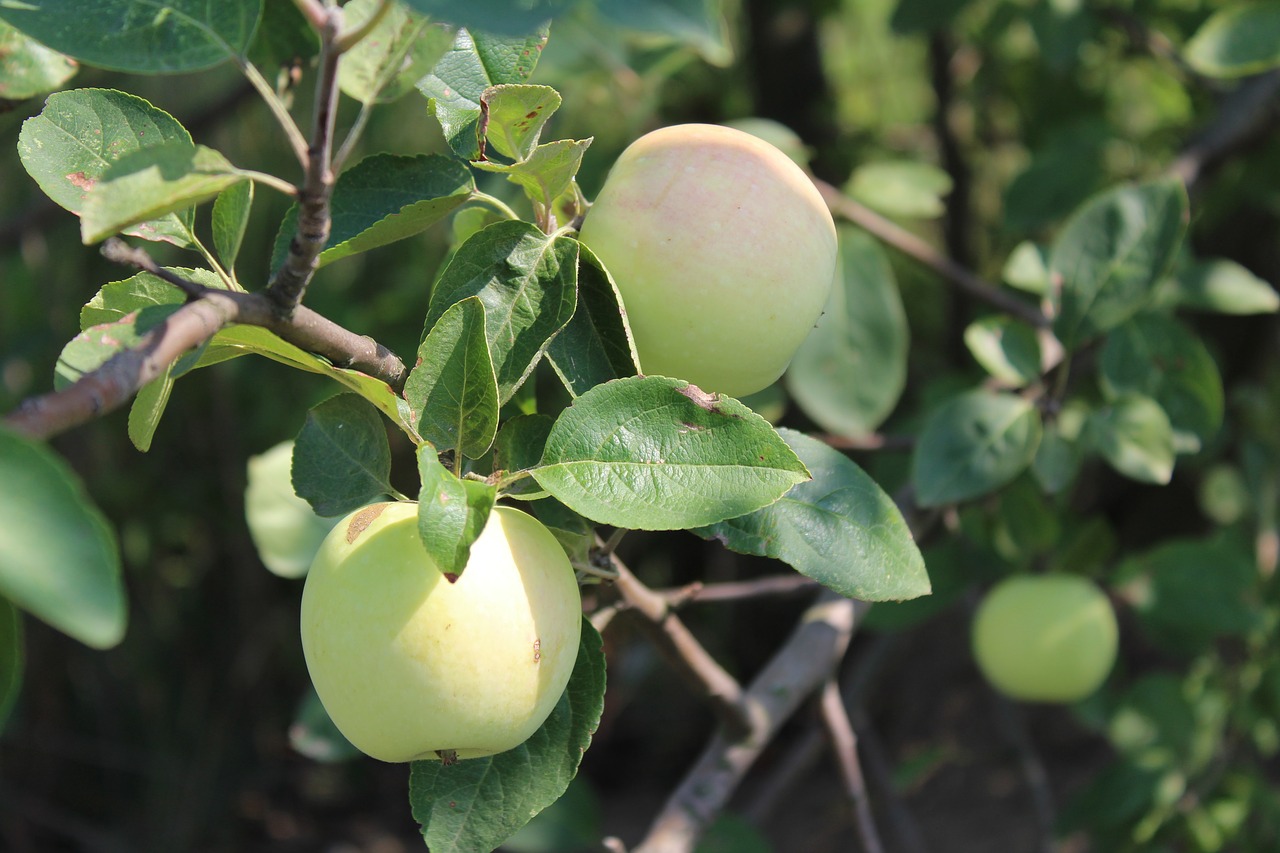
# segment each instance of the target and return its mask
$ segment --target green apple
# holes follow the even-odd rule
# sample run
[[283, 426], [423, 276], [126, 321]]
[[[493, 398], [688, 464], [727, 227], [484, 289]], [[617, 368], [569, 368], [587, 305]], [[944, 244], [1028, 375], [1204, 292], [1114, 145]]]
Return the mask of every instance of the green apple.
[[294, 441], [285, 441], [249, 459], [247, 467], [247, 485], [245, 495], [245, 515], [251, 538], [262, 562], [269, 571], [281, 577], [298, 578], [305, 574], [321, 544], [338, 519], [318, 516], [307, 501], [297, 496], [292, 486], [291, 471]]
[[313, 684], [333, 723], [352, 744], [372, 757], [388, 762], [479, 757], [513, 749], [535, 732], [551, 712], [566, 687], [577, 656], [581, 625], [581, 601], [574, 571], [556, 538], [532, 516], [508, 507], [494, 508], [462, 574], [451, 582], [430, 560], [419, 537], [417, 505], [408, 501], [373, 504], [346, 517], [326, 538], [307, 576], [301, 606], [302, 646]]
[[836, 230], [826, 204], [807, 175], [778, 148], [743, 131], [719, 126], [692, 124], [663, 128], [639, 138], [622, 153], [586, 216], [580, 237], [612, 273], [626, 309], [642, 372], [684, 379], [706, 390], [740, 397], [760, 390], [778, 379], [822, 312], [835, 276], [837, 247]]
[[972, 646], [979, 668], [991, 684], [1010, 697], [1026, 701], [1073, 702], [1092, 694], [1107, 677], [1117, 657], [1118, 629], [1114, 611], [1105, 593], [1092, 581], [1079, 576], [1058, 574], [1038, 576], [1013, 576], [996, 584], [980, 604], [973, 623]]

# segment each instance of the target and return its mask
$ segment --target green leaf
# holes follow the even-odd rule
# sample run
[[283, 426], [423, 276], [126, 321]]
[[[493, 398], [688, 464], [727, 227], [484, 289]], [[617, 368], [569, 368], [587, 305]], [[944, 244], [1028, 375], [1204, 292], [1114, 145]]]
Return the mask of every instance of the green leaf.
[[1181, 539], [1166, 542], [1150, 551], [1125, 561], [1116, 571], [1117, 589], [1139, 615], [1145, 633], [1162, 646], [1181, 653], [1192, 654], [1206, 650], [1217, 637], [1244, 634], [1260, 626], [1263, 615], [1256, 597], [1258, 578], [1256, 565], [1246, 544], [1229, 534], [1221, 534], [1205, 540]]
[[767, 422], [735, 399], [707, 393], [683, 381], [651, 376], [614, 380], [579, 396], [557, 419], [549, 435], [542, 460], [532, 473], [542, 486], [571, 509], [598, 522], [620, 527], [647, 529], [677, 529], [704, 526], [752, 512], [771, 503], [809, 476], [802, 462]]
[[590, 550], [595, 544], [595, 529], [591, 521], [570, 509], [554, 498], [547, 497], [533, 502], [530, 507], [534, 515], [556, 538], [572, 562], [586, 562], [589, 558]]
[[477, 233], [459, 248], [433, 288], [425, 326], [429, 331], [454, 303], [475, 295], [484, 303], [487, 335], [497, 378], [500, 403], [507, 402], [532, 371], [552, 337], [566, 325], [575, 311], [578, 243], [571, 238], [546, 235], [529, 222], [504, 220]]
[[4, 56], [4, 64], [0, 71], [0, 99], [19, 100], [60, 88], [77, 72], [78, 66], [73, 60], [44, 46], [0, 20], [0, 56]]
[[1167, 414], [1155, 400], [1140, 395], [1121, 399], [1090, 414], [1084, 434], [1085, 442], [1099, 452], [1114, 469], [1133, 479], [1146, 483], [1166, 484], [1170, 481], [1175, 460], [1174, 433]]
[[567, 689], [544, 724], [522, 746], [493, 756], [459, 761], [451, 765], [433, 761], [412, 762], [410, 769], [410, 802], [414, 818], [421, 824], [424, 839], [433, 853], [489, 853], [536, 814], [559, 799], [573, 779], [602, 715], [605, 684], [605, 663], [600, 636], [584, 618], [578, 658]]
[[127, 620], [127, 607], [115, 537], [106, 519], [85, 495], [81, 482], [64, 462], [46, 446], [0, 429], [0, 537], [0, 595], [67, 635], [100, 650], [117, 645], [124, 636]]
[[291, 480], [296, 494], [310, 503], [315, 512], [322, 516], [341, 516], [392, 493], [390, 483], [390, 449], [382, 419], [368, 402], [353, 394], [340, 394], [311, 409], [295, 441]]
[[1077, 211], [1052, 246], [1050, 261], [1051, 274], [1061, 285], [1055, 297], [1054, 332], [1069, 351], [1126, 321], [1149, 303], [1156, 284], [1163, 278], [1175, 258], [1187, 224], [1188, 204], [1185, 188], [1181, 182], [1171, 179], [1110, 190], [1094, 198]]
[[[140, 98], [120, 92], [103, 89], [82, 89], [51, 94], [40, 114], [24, 122], [18, 141], [19, 155], [24, 168], [54, 202], [75, 214], [82, 215], [91, 191], [99, 184], [110, 165], [118, 158], [147, 147], [175, 143], [193, 144], [187, 131], [168, 114]], [[191, 217], [168, 215], [155, 222], [143, 223], [124, 232], [144, 239], [168, 242], [184, 247], [192, 244]]]
[[[417, 88], [430, 100], [432, 108], [453, 151], [465, 161], [479, 158], [479, 125], [481, 114], [480, 100], [485, 90], [494, 85], [523, 83], [531, 76], [548, 36], [548, 28], [542, 27], [535, 32], [536, 24], [527, 28], [516, 23], [523, 16], [503, 0], [485, 0], [490, 3], [501, 2], [502, 14], [494, 14], [492, 21], [481, 23], [510, 25], [509, 35], [495, 35], [480, 31], [459, 30], [451, 48], [436, 65], [432, 72], [417, 83]], [[434, 14], [437, 3], [432, 0], [409, 0], [409, 5], [428, 14]], [[462, 17], [442, 14], [436, 17], [462, 24]], [[479, 5], [472, 0], [459, 0], [472, 10]]]
[[25, 666], [25, 653], [23, 629], [20, 611], [7, 599], [0, 595], [0, 733], [2, 733], [19, 695]]
[[1031, 241], [1024, 241], [1015, 247], [1009, 256], [1002, 271], [1003, 281], [1020, 290], [1041, 296], [1048, 295], [1050, 288], [1049, 258], [1045, 248]]
[[244, 499], [246, 521], [252, 541], [264, 566], [275, 575], [286, 578], [300, 578], [306, 575], [323, 540], [339, 519], [319, 517], [307, 502], [295, 493], [291, 476], [294, 442], [290, 440], [279, 443], [263, 453], [249, 458], [247, 465], [247, 483]]
[[930, 584], [924, 561], [908, 527], [895, 503], [869, 476], [843, 454], [799, 432], [783, 428], [778, 432], [812, 474], [811, 480], [797, 484], [778, 501], [753, 513], [692, 531], [704, 538], [717, 539], [736, 552], [779, 559], [843, 596], [870, 601], [899, 600], [930, 594]]
[[1034, 329], [1009, 317], [1000, 315], [990, 315], [970, 324], [965, 330], [964, 337], [965, 344], [975, 359], [992, 377], [1009, 386], [1020, 387], [1035, 380], [1040, 375], [1041, 355], [1039, 341]]
[[862, 165], [855, 170], [845, 190], [848, 194], [870, 207], [891, 216], [930, 218], [941, 216], [945, 211], [944, 197], [952, 191], [952, 179], [946, 171], [927, 163], [914, 161], [886, 161]]
[[247, 180], [246, 175], [234, 167], [218, 152], [203, 146], [191, 146], [181, 140], [145, 148], [124, 155], [110, 164], [97, 184], [89, 193], [84, 206], [81, 225], [82, 240], [88, 246], [125, 229], [176, 211], [181, 211], [214, 197], [232, 185]]
[[569, 189], [579, 169], [584, 153], [593, 140], [589, 138], [584, 140], [560, 140], [537, 146], [528, 159], [509, 165], [481, 161], [471, 164], [482, 171], [504, 174], [512, 182], [520, 186], [528, 197], [539, 205], [550, 207], [558, 197]]
[[[363, 103], [391, 102], [412, 91], [417, 81], [428, 74], [453, 43], [456, 34], [443, 24], [435, 23], [397, 3], [393, 3], [373, 29], [344, 56], [339, 67], [338, 84], [343, 93]], [[345, 25], [349, 30], [361, 26], [383, 5], [383, 0], [351, 0], [343, 6]]]
[[420, 535], [427, 553], [441, 573], [451, 582], [456, 581], [467, 565], [472, 546], [484, 528], [496, 499], [496, 488], [474, 480], [461, 480], [442, 465], [434, 447], [427, 442], [417, 448], [421, 486], [418, 501], [418, 523]]
[[336, 763], [359, 757], [362, 753], [343, 736], [329, 716], [313, 686], [309, 684], [295, 714], [294, 722], [289, 726], [288, 735], [290, 744], [295, 751], [311, 760], [323, 763]]
[[1033, 404], [1012, 394], [975, 390], [960, 395], [939, 406], [928, 418], [915, 451], [912, 474], [918, 504], [927, 507], [958, 502], [990, 493], [1013, 480], [1032, 462], [1041, 436], [1041, 420]]
[[49, 47], [91, 65], [114, 70], [147, 74], [188, 72], [207, 68], [244, 53], [256, 28], [262, 7], [262, 0], [233, 0], [229, 2], [209, 2], [205, 0], [95, 0], [91, 4], [76, 0], [8, 0], [0, 5], [0, 17]]
[[485, 308], [479, 297], [470, 297], [452, 305], [432, 328], [418, 349], [417, 366], [411, 371], [405, 384], [404, 395], [413, 413], [419, 434], [442, 450], [453, 450], [474, 460], [488, 451], [497, 432], [499, 409], [497, 383], [486, 337]]
[[1280, 310], [1280, 296], [1271, 285], [1234, 261], [1219, 259], [1196, 263], [1171, 280], [1171, 296], [1175, 306], [1232, 315], [1274, 313]]
[[56, 389], [60, 390], [72, 384], [100, 367], [112, 357], [124, 350], [136, 347], [148, 332], [161, 324], [181, 306], [174, 304], [152, 306], [126, 314], [121, 319], [88, 328], [71, 340], [63, 349], [55, 366], [54, 384]]
[[1112, 332], [1103, 347], [1100, 364], [1100, 380], [1104, 391], [1111, 399], [1138, 394], [1152, 398], [1163, 408], [1174, 430], [1189, 435], [1180, 443], [1197, 449], [1213, 437], [1222, 425], [1224, 410], [1224, 394], [1222, 380], [1214, 359], [1200, 338], [1172, 317], [1164, 314], [1147, 313], [1138, 315]]
[[230, 272], [233, 268], [239, 253], [247, 227], [254, 197], [254, 184], [250, 181], [243, 181], [232, 185], [219, 194], [213, 206], [211, 227], [214, 244], [223, 266]]
[[546, 351], [552, 365], [571, 395], [577, 396], [606, 381], [638, 374], [638, 358], [617, 287], [612, 277], [588, 247], [579, 243], [577, 303], [575, 311], [568, 324], [553, 338]]
[[[548, 437], [554, 422], [554, 418], [544, 414], [516, 415], [507, 420], [499, 431], [494, 447], [494, 471], [509, 474], [534, 468], [542, 457]], [[546, 497], [548, 493], [540, 488], [532, 477], [525, 477], [503, 488], [503, 493], [529, 500]]]
[[485, 33], [516, 36], [541, 28], [553, 17], [570, 8], [578, 0], [521, 0], [517, 5], [507, 0], [403, 0], [407, 5], [435, 18], [461, 26], [477, 29]]
[[153, 438], [169, 399], [174, 383], [173, 374], [175, 366], [171, 364], [166, 367], [160, 376], [149, 382], [140, 389], [131, 404], [128, 419], [127, 430], [130, 440], [139, 451], [147, 452], [150, 448]]
[[895, 408], [906, 382], [909, 335], [904, 306], [888, 259], [878, 242], [861, 230], [842, 225], [839, 232], [839, 276], [823, 315], [794, 357], [786, 375], [787, 388], [805, 414], [825, 430], [843, 435], [863, 435], [873, 431]]
[[554, 89], [547, 86], [523, 84], [502, 84], [488, 87], [480, 96], [484, 141], [501, 155], [515, 161], [523, 161], [532, 154], [547, 121], [561, 105], [561, 95]]
[[[443, 155], [402, 156], [379, 154], [364, 159], [338, 177], [331, 202], [332, 228], [327, 246], [320, 255], [320, 266], [416, 235], [442, 219], [467, 201], [474, 190], [474, 180], [465, 165]], [[288, 252], [290, 242], [297, 229], [298, 210], [295, 205], [288, 211], [278, 234], [272, 257], [272, 268], [279, 268]]]
[[307, 21], [293, 0], [264, 0], [262, 17], [248, 51], [248, 60], [262, 70], [270, 81], [274, 74], [282, 73], [296, 64], [301, 65], [318, 54], [320, 49], [320, 37]]
[[1280, 66], [1280, 7], [1268, 2], [1237, 4], [1218, 11], [1209, 18], [1186, 44], [1183, 56], [1190, 66], [1201, 73], [1215, 78], [1233, 78], [1257, 73]]
[[503, 853], [565, 853], [570, 850], [580, 852], [598, 848], [602, 835], [602, 811], [599, 800], [584, 777], [576, 777], [562, 796], [504, 842], [502, 846]]
[[257, 354], [294, 368], [328, 377], [347, 389], [356, 393], [372, 404], [412, 439], [420, 441], [412, 424], [412, 416], [407, 402], [394, 391], [385, 381], [351, 369], [336, 367], [323, 358], [304, 351], [263, 328], [255, 326], [237, 325], [222, 330], [212, 339], [196, 366], [204, 367], [244, 355]]
[[1079, 471], [1081, 463], [1081, 453], [1076, 443], [1064, 437], [1059, 427], [1059, 423], [1055, 421], [1045, 426], [1041, 440], [1032, 463], [1032, 472], [1042, 489], [1050, 494], [1058, 494], [1065, 490], [1074, 480]]
[[659, 36], [693, 48], [712, 65], [727, 66], [735, 59], [728, 26], [718, 0], [601, 0], [597, 4], [598, 14], [615, 26], [652, 36]]

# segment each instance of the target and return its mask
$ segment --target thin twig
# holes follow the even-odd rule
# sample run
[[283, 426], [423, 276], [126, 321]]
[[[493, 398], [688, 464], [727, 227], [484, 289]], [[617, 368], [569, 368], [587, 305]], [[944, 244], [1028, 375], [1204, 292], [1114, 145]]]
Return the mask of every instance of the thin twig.
[[725, 805], [739, 782], [797, 707], [830, 675], [844, 654], [866, 604], [824, 591], [816, 602], [807, 609], [794, 632], [750, 685], [744, 698], [751, 709], [751, 730], [747, 735], [737, 738], [722, 730], [714, 734], [702, 754], [663, 807], [634, 853], [687, 853]]
[[1169, 174], [1182, 180], [1190, 189], [1195, 187], [1204, 174], [1233, 153], [1258, 139], [1277, 121], [1276, 103], [1280, 95], [1280, 71], [1271, 71], [1244, 82], [1221, 102], [1216, 118], [1191, 139], [1168, 169]]
[[1054, 801], [1045, 767], [1034, 747], [1020, 708], [1016, 704], [991, 689], [991, 696], [1002, 722], [1001, 730], [1007, 734], [1016, 752], [1021, 770], [1031, 797], [1038, 830], [1039, 848], [1043, 853], [1056, 853], [1057, 848], [1052, 831], [1056, 820]]
[[609, 554], [609, 560], [617, 575], [614, 585], [625, 606], [600, 621], [604, 626], [617, 615], [626, 617], [652, 641], [664, 659], [691, 685], [710, 702], [713, 710], [723, 726], [734, 732], [746, 732], [751, 724], [741, 685], [717, 662], [673, 611], [664, 597], [642, 583], [615, 554]]
[[796, 573], [780, 575], [773, 575], [751, 580], [705, 584], [698, 582], [674, 589], [658, 590], [657, 594], [664, 597], [671, 608], [679, 608], [691, 603], [705, 603], [737, 601], [763, 597], [779, 596], [811, 591], [820, 585], [812, 579]]
[[916, 437], [907, 435], [887, 435], [875, 433], [869, 435], [859, 436], [851, 436], [832, 434], [823, 434], [815, 436], [831, 447], [837, 449], [859, 451], [910, 451], [915, 447]]
[[1041, 327], [1050, 324], [1048, 318], [1034, 306], [982, 279], [935, 248], [925, 241], [844, 194], [831, 184], [815, 179], [815, 184], [833, 213], [854, 223], [885, 243], [925, 265], [967, 293], [1035, 327]]
[[820, 703], [822, 718], [840, 768], [847, 792], [854, 807], [855, 823], [865, 853], [884, 853], [876, 826], [857, 753], [857, 737], [849, 718], [838, 682], [831, 676], [822, 689]]

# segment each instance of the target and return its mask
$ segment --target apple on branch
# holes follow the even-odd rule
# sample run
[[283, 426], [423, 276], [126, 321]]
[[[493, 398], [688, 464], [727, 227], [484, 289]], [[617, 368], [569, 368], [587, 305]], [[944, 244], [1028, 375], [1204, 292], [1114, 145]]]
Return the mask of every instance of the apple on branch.
[[637, 139], [619, 157], [584, 221], [580, 238], [604, 263], [616, 281], [630, 323], [642, 372], [687, 380], [707, 391], [741, 397], [761, 390], [779, 378], [825, 307], [836, 269], [837, 233], [826, 204], [804, 171], [776, 147], [744, 131], [713, 125], [689, 124], [663, 128]]

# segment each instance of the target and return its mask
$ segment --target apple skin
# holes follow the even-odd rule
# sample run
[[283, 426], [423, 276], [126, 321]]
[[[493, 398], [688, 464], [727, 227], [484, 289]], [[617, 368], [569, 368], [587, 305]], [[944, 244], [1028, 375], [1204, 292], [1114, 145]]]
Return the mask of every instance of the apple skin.
[[1075, 702], [1093, 693], [1105, 680], [1117, 658], [1118, 628], [1114, 611], [1104, 592], [1088, 578], [1072, 575], [1022, 576], [1008, 577], [994, 586], [983, 600], [975, 614], [971, 646], [980, 669], [991, 684], [1006, 695], [1019, 700], [1058, 703]]
[[247, 525], [253, 542], [261, 560], [267, 569], [280, 577], [299, 578], [305, 575], [326, 535], [338, 522], [338, 518], [327, 518], [316, 515], [309, 503], [296, 495], [291, 482], [291, 467], [294, 442], [290, 440], [278, 444], [261, 454], [250, 458], [247, 467], [247, 483], [244, 500]]
[[302, 646], [314, 687], [335, 725], [352, 744], [370, 756], [388, 762], [481, 757], [508, 750], [526, 741], [546, 719], [565, 690], [577, 656], [581, 627], [581, 601], [574, 571], [556, 538], [533, 517], [509, 507], [494, 508], [461, 576], [451, 584], [429, 559], [418, 534], [417, 503], [393, 502], [372, 505], [349, 515], [326, 538], [307, 577], [301, 604]]
[[837, 242], [835, 226], [826, 204], [804, 171], [773, 145], [737, 129], [689, 123], [659, 129], [637, 139], [619, 157], [585, 219], [579, 236], [612, 273], [626, 309], [642, 372], [687, 380], [705, 390], [737, 397], [760, 391], [779, 378], [825, 307], [836, 270]]

